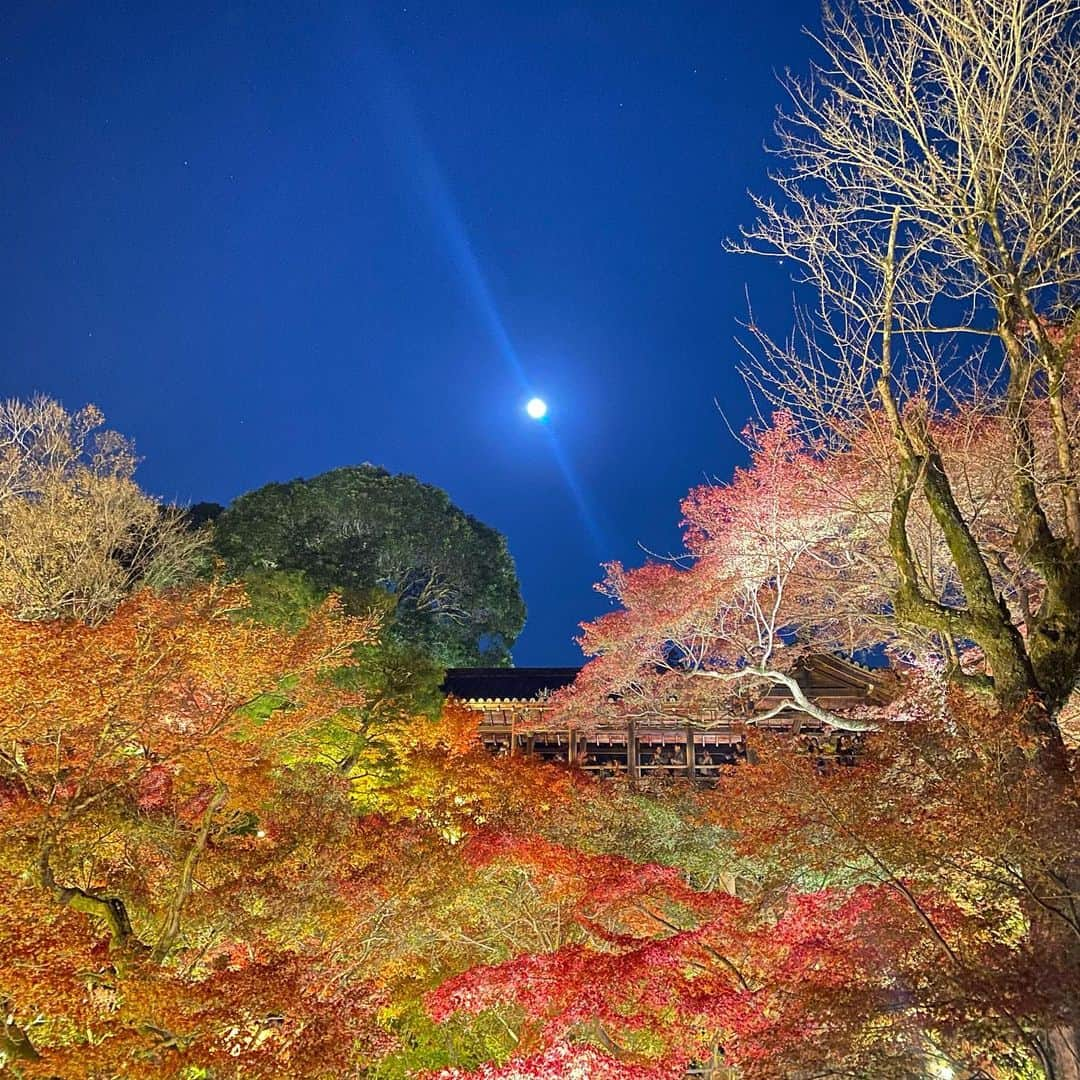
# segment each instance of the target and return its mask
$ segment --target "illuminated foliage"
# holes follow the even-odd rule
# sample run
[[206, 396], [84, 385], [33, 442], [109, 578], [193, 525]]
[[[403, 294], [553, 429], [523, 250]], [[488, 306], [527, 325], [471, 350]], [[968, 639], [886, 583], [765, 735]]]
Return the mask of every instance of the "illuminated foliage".
[[503, 536], [453, 505], [445, 492], [406, 475], [393, 475], [371, 464], [337, 469], [309, 479], [267, 485], [237, 498], [214, 522], [214, 544], [232, 574], [244, 575], [267, 568], [302, 572], [320, 590], [336, 590], [349, 597], [349, 609], [388, 599], [393, 610], [387, 634], [403, 644], [419, 647], [445, 665], [504, 664], [524, 622], [524, 610], [514, 565]]
[[79, 618], [93, 623], [106, 618], [122, 599], [143, 586], [160, 588], [191, 578], [206, 542], [205, 534], [186, 528], [179, 513], [143, 492], [133, 480], [137, 460], [131, 443], [116, 432], [102, 430], [103, 414], [92, 405], [70, 414], [55, 400], [39, 397], [26, 403], [15, 400], [0, 402], [0, 607], [22, 619]]
[[28, 623], [5, 619], [0, 627], [0, 656], [8, 673], [0, 693], [0, 756], [5, 827], [0, 853], [7, 918], [0, 988], [12, 1016], [7, 1038], [20, 1031], [42, 1058], [42, 1075], [176, 1075], [191, 1065], [250, 1061], [254, 1073], [311, 1055], [319, 1063], [295, 1068], [316, 1076], [350, 1059], [352, 1040], [374, 1030], [370, 1015], [380, 998], [318, 935], [320, 914], [342, 903], [342, 892], [365, 864], [345, 784], [319, 764], [318, 726], [329, 714], [362, 705], [361, 695], [339, 688], [331, 676], [377, 628], [372, 622], [345, 618], [328, 602], [294, 635], [245, 620], [242, 592], [208, 586], [182, 596], [138, 593], [98, 628], [75, 622]]

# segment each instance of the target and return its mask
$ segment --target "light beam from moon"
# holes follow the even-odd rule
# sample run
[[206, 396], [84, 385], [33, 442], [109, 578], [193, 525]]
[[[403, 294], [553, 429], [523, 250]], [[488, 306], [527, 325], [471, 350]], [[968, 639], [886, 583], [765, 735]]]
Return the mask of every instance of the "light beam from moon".
[[[487, 327], [504, 361], [523, 389], [528, 389], [529, 381], [474, 250], [467, 230], [439, 166], [425, 139], [399, 80], [394, 75], [385, 52], [376, 48], [372, 52], [373, 66], [383, 74], [378, 90], [388, 139], [405, 154], [407, 169], [443, 237], [449, 254], [461, 277], [464, 288]], [[597, 553], [603, 559], [610, 549], [589, 506], [575, 470], [551, 426], [545, 424], [551, 443], [552, 454]], [[546, 418], [547, 408], [542, 399], [538, 399], [545, 410], [537, 420]]]

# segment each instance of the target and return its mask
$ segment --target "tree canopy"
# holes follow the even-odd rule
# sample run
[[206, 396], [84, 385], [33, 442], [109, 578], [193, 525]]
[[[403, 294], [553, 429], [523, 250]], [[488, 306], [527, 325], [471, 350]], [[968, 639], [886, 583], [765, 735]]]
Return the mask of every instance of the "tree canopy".
[[[583, 628], [588, 663], [574, 685], [548, 698], [543, 721], [584, 734], [602, 722], [734, 726], [748, 751], [707, 790], [679, 778], [656, 790], [519, 755], [488, 755], [472, 711], [438, 699], [435, 663], [505, 663], [524, 614], [505, 540], [417, 480], [363, 465], [242, 495], [215, 523], [224, 569], [245, 579], [151, 590], [152, 575], [136, 573], [92, 612], [23, 605], [19, 589], [58, 551], [69, 573], [116, 503], [81, 496], [98, 487], [158, 520], [131, 482], [127, 444], [85, 442], [98, 415], [48, 413], [31, 437], [1, 442], [0, 540], [34, 557], [4, 564], [16, 587], [0, 592], [0, 956], [0, 1063], [18, 1077], [367, 1077], [371, 1080], [680, 1080], [691, 1063], [717, 1059], [738, 1078], [847, 1076], [854, 1079], [1080, 1080], [1080, 803], [1074, 743], [1080, 679], [1080, 319], [1076, 319], [1080, 66], [1075, 0], [862, 0], [825, 11], [822, 64], [781, 123], [781, 202], [764, 201], [746, 243], [795, 262], [814, 300], [780, 346], [761, 329], [749, 376], [777, 411], [746, 431], [747, 466], [683, 499], [683, 552], [633, 569], [611, 563], [601, 589], [616, 606]], [[893, 699], [872, 712], [809, 701], [796, 674], [814, 652], [876, 649], [900, 661]], [[134, 565], [125, 546], [93, 548], [105, 567]], [[779, 684], [792, 695], [765, 715], [753, 702]], [[800, 712], [784, 735], [760, 722]]]
[[[1078, 465], [1080, 322], [1076, 313], [1080, 212], [1080, 53], [1073, 0], [860, 0], [826, 8], [818, 44], [825, 56], [806, 79], [788, 79], [791, 103], [777, 122], [777, 191], [756, 201], [760, 217], [735, 248], [772, 256], [794, 268], [798, 304], [793, 332], [774, 336], [751, 316], [745, 373], [776, 414], [745, 433], [752, 463], [732, 480], [698, 488], [684, 502], [685, 550], [679, 558], [630, 570], [613, 563], [602, 587], [620, 607], [586, 627], [582, 644], [594, 658], [561, 705], [578, 724], [601, 712], [651, 716], [675, 695], [684, 709], [739, 710], [741, 693], [785, 683], [801, 710], [834, 730], [866, 731], [886, 719], [818, 709], [800, 698], [792, 673], [811, 650], [887, 649], [911, 675], [896, 714], [913, 738], [914, 755], [873, 731], [844, 797], [830, 790], [817, 753], [800, 772], [792, 746], [745, 769], [723, 800], [742, 814], [731, 822], [746, 849], [783, 865], [781, 895], [795, 902], [821, 848], [830, 894], [854, 902], [859, 889], [883, 884], [909, 907], [950, 976], [926, 998], [929, 951], [905, 972], [904, 946], [882, 945], [882, 973], [894, 978], [886, 1011], [862, 1031], [874, 1053], [855, 1075], [932, 1075], [901, 1058], [918, 1044], [907, 1034], [898, 1059], [881, 1033], [910, 1009], [923, 1015], [915, 1026], [970, 1075], [1080, 1078], [1080, 936], [1075, 918], [1080, 890], [1075, 839], [1059, 847], [1053, 833], [1075, 828], [1076, 776], [1071, 758], [1080, 668], [1080, 469]], [[953, 1024], [981, 996], [980, 1014], [998, 1026], [962, 1033]], [[754, 905], [764, 917], [775, 898], [763, 891]], [[978, 941], [993, 943], [993, 956], [967, 952]], [[902, 827], [894, 849], [888, 806]], [[960, 925], [995, 911], [994, 925]], [[821, 1069], [844, 1061], [847, 1053], [836, 1048]], [[740, 784], [753, 785], [753, 799], [737, 799]], [[878, 773], [866, 758], [887, 752]], [[862, 972], [863, 1005], [874, 982]]]
[[40, 396], [26, 402], [11, 400], [0, 403], [0, 607], [20, 619], [50, 619], [72, 617], [95, 623], [107, 617], [125, 597], [143, 587], [164, 588], [193, 577], [207, 538], [201, 529], [184, 525], [182, 513], [141, 490], [133, 477], [138, 462], [132, 442], [117, 432], [104, 429], [104, 415], [92, 404], [70, 414], [59, 402]]
[[388, 632], [394, 638], [421, 647], [445, 666], [500, 665], [510, 662], [510, 650], [524, 623], [525, 611], [512, 558], [503, 535], [456, 507], [444, 490], [368, 464], [334, 470], [309, 479], [270, 484], [237, 498], [215, 521], [215, 546], [233, 575], [268, 569], [302, 571], [319, 590], [343, 592], [349, 606], [389, 602], [393, 610]]

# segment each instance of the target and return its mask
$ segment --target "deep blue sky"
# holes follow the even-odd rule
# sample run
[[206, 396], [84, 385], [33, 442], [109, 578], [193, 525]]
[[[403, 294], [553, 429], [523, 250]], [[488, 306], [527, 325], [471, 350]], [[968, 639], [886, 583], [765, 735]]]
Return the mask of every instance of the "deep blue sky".
[[[767, 190], [764, 144], [780, 97], [777, 71], [806, 68], [812, 46], [799, 29], [818, 20], [809, 1], [620, 3], [507, 2], [76, 4], [6, 3], [0, 13], [0, 395], [46, 392], [74, 407], [93, 400], [142, 453], [142, 485], [172, 501], [224, 501], [257, 486], [366, 460], [420, 476], [508, 536], [531, 614], [514, 656], [519, 664], [576, 663], [575, 625], [605, 606], [592, 589], [602, 559], [642, 560], [640, 546], [667, 551], [677, 541], [678, 499], [702, 477], [726, 475], [741, 456], [714, 404], [740, 427], [751, 408], [734, 371], [736, 330], [748, 285], [759, 317], [782, 319], [790, 290], [775, 265], [724, 254], [721, 242], [752, 216], [746, 189]], [[549, 399], [550, 424], [532, 424], [521, 408], [532, 391]]]

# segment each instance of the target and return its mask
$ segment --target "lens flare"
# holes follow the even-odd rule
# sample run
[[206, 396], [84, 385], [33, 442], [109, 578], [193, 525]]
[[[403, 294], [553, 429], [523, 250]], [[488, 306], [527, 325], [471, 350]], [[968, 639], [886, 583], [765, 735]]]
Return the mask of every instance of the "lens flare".
[[[376, 90], [389, 142], [398, 152], [408, 175], [417, 186], [417, 192], [428, 207], [476, 311], [486, 326], [508, 370], [522, 389], [528, 392], [530, 381], [485, 276], [467, 230], [437, 161], [417, 123], [406, 94], [386, 58], [376, 49], [371, 53], [372, 67], [383, 75]], [[598, 556], [602, 558], [611, 550], [574, 467], [552, 424], [544, 423], [544, 430], [550, 442], [551, 451]], [[532, 398], [525, 406], [527, 415], [538, 422], [548, 420], [548, 405], [540, 398]]]

